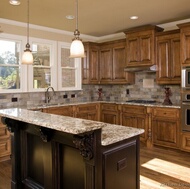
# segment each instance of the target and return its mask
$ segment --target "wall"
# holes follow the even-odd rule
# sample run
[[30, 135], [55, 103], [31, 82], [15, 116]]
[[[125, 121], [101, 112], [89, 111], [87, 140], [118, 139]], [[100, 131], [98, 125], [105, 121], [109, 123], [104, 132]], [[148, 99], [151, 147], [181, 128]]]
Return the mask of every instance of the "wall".
[[[156, 73], [135, 73], [135, 85], [83, 85], [83, 91], [73, 91], [67, 92], [61, 91], [57, 91], [55, 96], [52, 95], [51, 104], [60, 103], [67, 103], [82, 102], [98, 100], [98, 88], [102, 88], [103, 92], [103, 100], [112, 101], [124, 101], [132, 99], [147, 99], [145, 100], [152, 99], [156, 100], [159, 102], [163, 102], [165, 97], [165, 93], [164, 93], [166, 85], [157, 85], [155, 81], [156, 81]], [[45, 90], [44, 92], [34, 93], [30, 93], [0, 94], [0, 108], [17, 107], [21, 107], [25, 106], [30, 107], [41, 105], [43, 105], [45, 101]], [[180, 103], [180, 85], [167, 85], [167, 87], [171, 87], [172, 95], [170, 98], [174, 105]], [[154, 81], [153, 88], [143, 88], [143, 79], [149, 79]], [[17, 102], [12, 102], [13, 98], [17, 98]], [[126, 94], [126, 89], [129, 89], [129, 94]], [[67, 94], [67, 99], [62, 97], [66, 97]]]

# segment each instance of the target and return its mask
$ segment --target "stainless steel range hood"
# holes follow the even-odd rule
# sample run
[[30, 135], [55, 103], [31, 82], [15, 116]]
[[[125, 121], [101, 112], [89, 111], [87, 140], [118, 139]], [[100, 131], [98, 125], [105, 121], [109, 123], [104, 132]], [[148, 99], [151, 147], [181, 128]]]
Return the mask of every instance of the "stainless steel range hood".
[[132, 67], [127, 67], [123, 70], [125, 71], [130, 72], [156, 72], [157, 70], [157, 66], [155, 65], [151, 65], [153, 66], [146, 66]]

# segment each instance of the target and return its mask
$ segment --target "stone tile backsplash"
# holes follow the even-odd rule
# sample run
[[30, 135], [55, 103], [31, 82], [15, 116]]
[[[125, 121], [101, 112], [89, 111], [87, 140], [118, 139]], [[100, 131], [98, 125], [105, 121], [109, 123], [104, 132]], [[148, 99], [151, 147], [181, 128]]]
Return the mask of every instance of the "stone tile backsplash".
[[[83, 90], [79, 91], [72, 91], [68, 92], [60, 91], [56, 91], [56, 95], [52, 97], [51, 102], [52, 104], [59, 103], [81, 102], [98, 100], [99, 95], [98, 94], [98, 89], [102, 87], [102, 99], [108, 101], [124, 101], [134, 99], [144, 99], [148, 100], [152, 99], [159, 102], [163, 102], [165, 98], [165, 89], [166, 85], [158, 85], [156, 83], [156, 73], [135, 73], [135, 85], [83, 85]], [[0, 108], [18, 107], [27, 106], [27, 107], [41, 105], [45, 103], [45, 92], [33, 92], [31, 93], [18, 93], [4, 94], [0, 94]], [[179, 104], [181, 99], [180, 94], [180, 85], [167, 85], [171, 89], [172, 95], [170, 98], [173, 104]], [[146, 79], [146, 82], [150, 80], [150, 84], [153, 79], [154, 83], [154, 87], [145, 85], [145, 81], [143, 84], [143, 79]], [[12, 102], [13, 98], [17, 98], [17, 102]], [[128, 88], [129, 94], [126, 93]]]

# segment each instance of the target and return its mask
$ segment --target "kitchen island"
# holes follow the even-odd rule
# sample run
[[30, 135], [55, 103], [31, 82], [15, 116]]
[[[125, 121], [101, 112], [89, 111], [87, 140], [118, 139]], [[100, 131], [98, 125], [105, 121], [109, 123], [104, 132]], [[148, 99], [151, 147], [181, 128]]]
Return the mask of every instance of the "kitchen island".
[[12, 145], [12, 154], [11, 158], [12, 164], [12, 176], [11, 189], [33, 188], [46, 189], [117, 189], [139, 189], [140, 176], [139, 167], [139, 135], [143, 133], [144, 129], [139, 129], [93, 121], [63, 116], [56, 115], [16, 108], [0, 110], [0, 114], [2, 121], [9, 129], [11, 133]]

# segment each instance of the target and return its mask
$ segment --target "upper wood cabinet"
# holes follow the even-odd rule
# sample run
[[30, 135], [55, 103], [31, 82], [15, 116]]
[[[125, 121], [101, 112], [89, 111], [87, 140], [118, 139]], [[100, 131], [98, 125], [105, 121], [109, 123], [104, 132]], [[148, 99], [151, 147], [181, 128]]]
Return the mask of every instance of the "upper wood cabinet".
[[181, 82], [181, 73], [180, 54], [180, 34], [179, 30], [164, 32], [157, 33], [156, 40], [156, 58], [158, 71], [157, 72], [157, 83], [160, 84], [180, 84]]
[[134, 83], [134, 74], [132, 73], [125, 72], [124, 69], [126, 66], [126, 44], [125, 40], [121, 40], [104, 43], [101, 44], [100, 51], [100, 83], [103, 84], [125, 84], [129, 83], [130, 84]]
[[127, 53], [126, 61], [127, 67], [146, 66], [150, 66], [155, 64], [155, 33], [158, 31], [163, 31], [163, 29], [156, 26], [144, 26], [146, 27], [141, 27], [129, 29], [124, 32], [126, 35], [126, 55]]
[[99, 45], [97, 43], [87, 42], [85, 43], [84, 44], [86, 57], [82, 59], [82, 83], [85, 84], [98, 84], [99, 82]]
[[180, 61], [182, 65], [190, 66], [190, 49], [189, 51], [190, 47], [190, 23], [187, 23], [183, 24], [179, 24], [178, 26], [180, 29], [180, 38], [181, 42], [179, 43], [181, 43], [180, 54], [180, 60], [182, 61]]
[[119, 40], [110, 42], [100, 43], [102, 44], [93, 43], [89, 42], [85, 43], [86, 56], [87, 57], [82, 60], [82, 78], [83, 84], [130, 84], [134, 83], [134, 74], [132, 73], [125, 72], [124, 69], [126, 66], [126, 50], [125, 45], [126, 47], [125, 39], [122, 40]]

